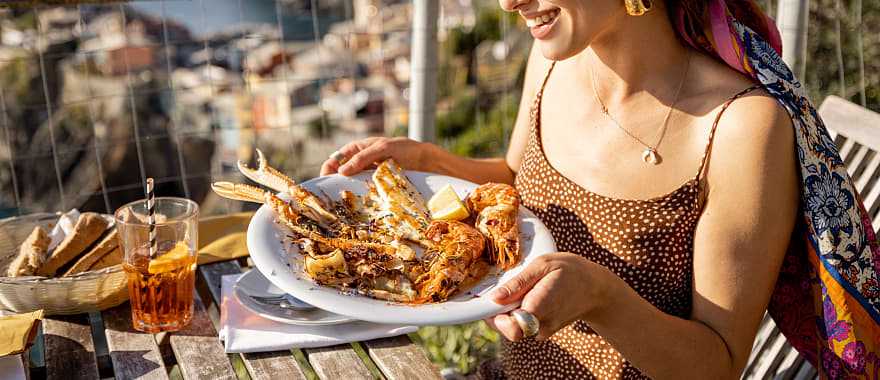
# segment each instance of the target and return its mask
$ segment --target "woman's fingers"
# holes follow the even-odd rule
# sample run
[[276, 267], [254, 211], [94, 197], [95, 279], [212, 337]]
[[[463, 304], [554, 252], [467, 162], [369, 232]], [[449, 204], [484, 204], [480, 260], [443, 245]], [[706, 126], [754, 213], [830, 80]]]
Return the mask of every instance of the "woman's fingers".
[[375, 162], [380, 161], [391, 156], [389, 145], [383, 141], [377, 141], [362, 149], [352, 156], [348, 156], [348, 160], [341, 166], [338, 169], [339, 174], [347, 176], [353, 175], [367, 168]]
[[340, 165], [335, 159], [330, 158], [324, 161], [321, 168], [320, 173], [321, 176], [324, 176], [336, 173]]
[[560, 327], [559, 322], [557, 318], [561, 317], [558, 312], [558, 304], [552, 301], [551, 295], [552, 287], [558, 283], [554, 278], [556, 272], [552, 272], [537, 282], [523, 298], [520, 308], [530, 313], [538, 319], [539, 323], [539, 330], [535, 338], [541, 340], [548, 338]]
[[337, 152], [341, 155], [342, 159], [340, 160], [332, 156], [324, 161], [321, 168], [321, 175], [327, 175], [339, 172], [340, 167], [352, 157], [362, 150], [370, 145], [378, 139], [376, 138], [368, 138], [366, 139], [351, 142], [339, 148]]
[[528, 291], [545, 275], [547, 268], [546, 261], [539, 257], [531, 263], [516, 276], [494, 291], [492, 295], [493, 301], [499, 304], [509, 304], [517, 301], [523, 298]]
[[493, 322], [494, 328], [498, 331], [507, 339], [511, 341], [517, 341], [523, 339], [523, 333], [516, 321], [508, 314], [499, 314], [493, 318]]

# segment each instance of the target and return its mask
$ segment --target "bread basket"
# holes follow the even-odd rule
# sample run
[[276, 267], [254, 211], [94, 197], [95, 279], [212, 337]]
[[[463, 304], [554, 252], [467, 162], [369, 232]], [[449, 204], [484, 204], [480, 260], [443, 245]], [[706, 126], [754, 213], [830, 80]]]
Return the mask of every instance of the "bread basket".
[[[43, 308], [46, 315], [75, 314], [103, 310], [120, 304], [128, 299], [127, 278], [120, 264], [109, 268], [82, 273], [68, 277], [51, 278], [39, 277], [0, 277], [0, 308], [17, 312], [27, 312]], [[57, 221], [61, 214], [42, 213], [9, 218], [0, 220], [0, 276], [5, 276], [7, 267], [18, 253], [20, 245], [37, 224], [48, 228]]]

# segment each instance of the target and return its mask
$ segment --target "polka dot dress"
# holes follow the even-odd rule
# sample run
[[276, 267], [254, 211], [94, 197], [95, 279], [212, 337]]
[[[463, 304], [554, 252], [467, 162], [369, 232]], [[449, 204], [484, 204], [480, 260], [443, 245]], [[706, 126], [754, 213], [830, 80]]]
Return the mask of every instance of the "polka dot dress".
[[[571, 181], [553, 168], [546, 158], [540, 140], [540, 107], [543, 90], [543, 84], [532, 107], [529, 143], [514, 184], [522, 196], [522, 203], [536, 214], [551, 231], [560, 251], [576, 253], [610, 269], [624, 280], [640, 295], [659, 309], [672, 315], [687, 318], [691, 310], [692, 254], [694, 232], [702, 207], [700, 196], [700, 174], [669, 194], [646, 200], [628, 200], [606, 197], [590, 192]], [[500, 361], [505, 377], [519, 379], [635, 379], [649, 378], [632, 365], [584, 321], [578, 321], [558, 331], [546, 341], [527, 340], [506, 343]], [[705, 155], [700, 170], [705, 163]]]

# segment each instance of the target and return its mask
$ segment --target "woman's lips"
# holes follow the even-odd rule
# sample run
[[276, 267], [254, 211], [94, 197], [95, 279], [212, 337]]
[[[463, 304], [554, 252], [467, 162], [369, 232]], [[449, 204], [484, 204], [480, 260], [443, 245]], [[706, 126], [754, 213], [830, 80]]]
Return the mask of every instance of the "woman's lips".
[[526, 24], [530, 29], [532, 36], [537, 39], [545, 38], [551, 31], [553, 26], [554, 26], [560, 10], [553, 10], [541, 14], [530, 17], [526, 17]]

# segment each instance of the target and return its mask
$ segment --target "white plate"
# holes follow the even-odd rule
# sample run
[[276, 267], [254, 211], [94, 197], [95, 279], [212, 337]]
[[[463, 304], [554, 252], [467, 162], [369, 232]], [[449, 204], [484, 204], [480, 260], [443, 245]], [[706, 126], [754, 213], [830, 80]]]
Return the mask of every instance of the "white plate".
[[282, 308], [278, 306], [262, 304], [252, 299], [249, 295], [261, 297], [272, 297], [285, 294], [285, 292], [271, 283], [257, 270], [251, 270], [239, 277], [233, 288], [233, 294], [242, 306], [264, 318], [285, 324], [318, 326], [319, 325], [332, 325], [355, 321], [355, 319], [317, 308], [312, 310], [301, 311]]
[[[502, 284], [517, 274], [526, 265], [537, 256], [556, 251], [555, 244], [549, 231], [534, 214], [521, 206], [519, 215], [522, 259], [520, 264], [500, 275], [491, 273], [473, 288], [459, 294], [442, 303], [415, 305], [398, 304], [357, 295], [347, 295], [333, 288], [318, 285], [301, 272], [302, 260], [295, 248], [290, 251], [291, 257], [290, 261], [282, 244], [283, 228], [274, 222], [275, 216], [271, 209], [264, 205], [255, 213], [248, 228], [247, 243], [252, 260], [265, 277], [281, 289], [310, 304], [329, 311], [361, 320], [380, 323], [420, 325], [438, 325], [459, 324], [475, 321], [513, 309], [517, 305], [498, 305], [485, 296], [498, 284]], [[367, 190], [366, 183], [373, 172], [365, 172], [353, 177], [334, 175], [314, 179], [301, 184], [316, 194], [323, 193], [336, 199], [340, 190], [349, 190], [357, 194], [364, 194]], [[462, 198], [478, 185], [458, 178], [407, 170], [406, 174], [426, 200], [445, 184], [450, 184]]]

